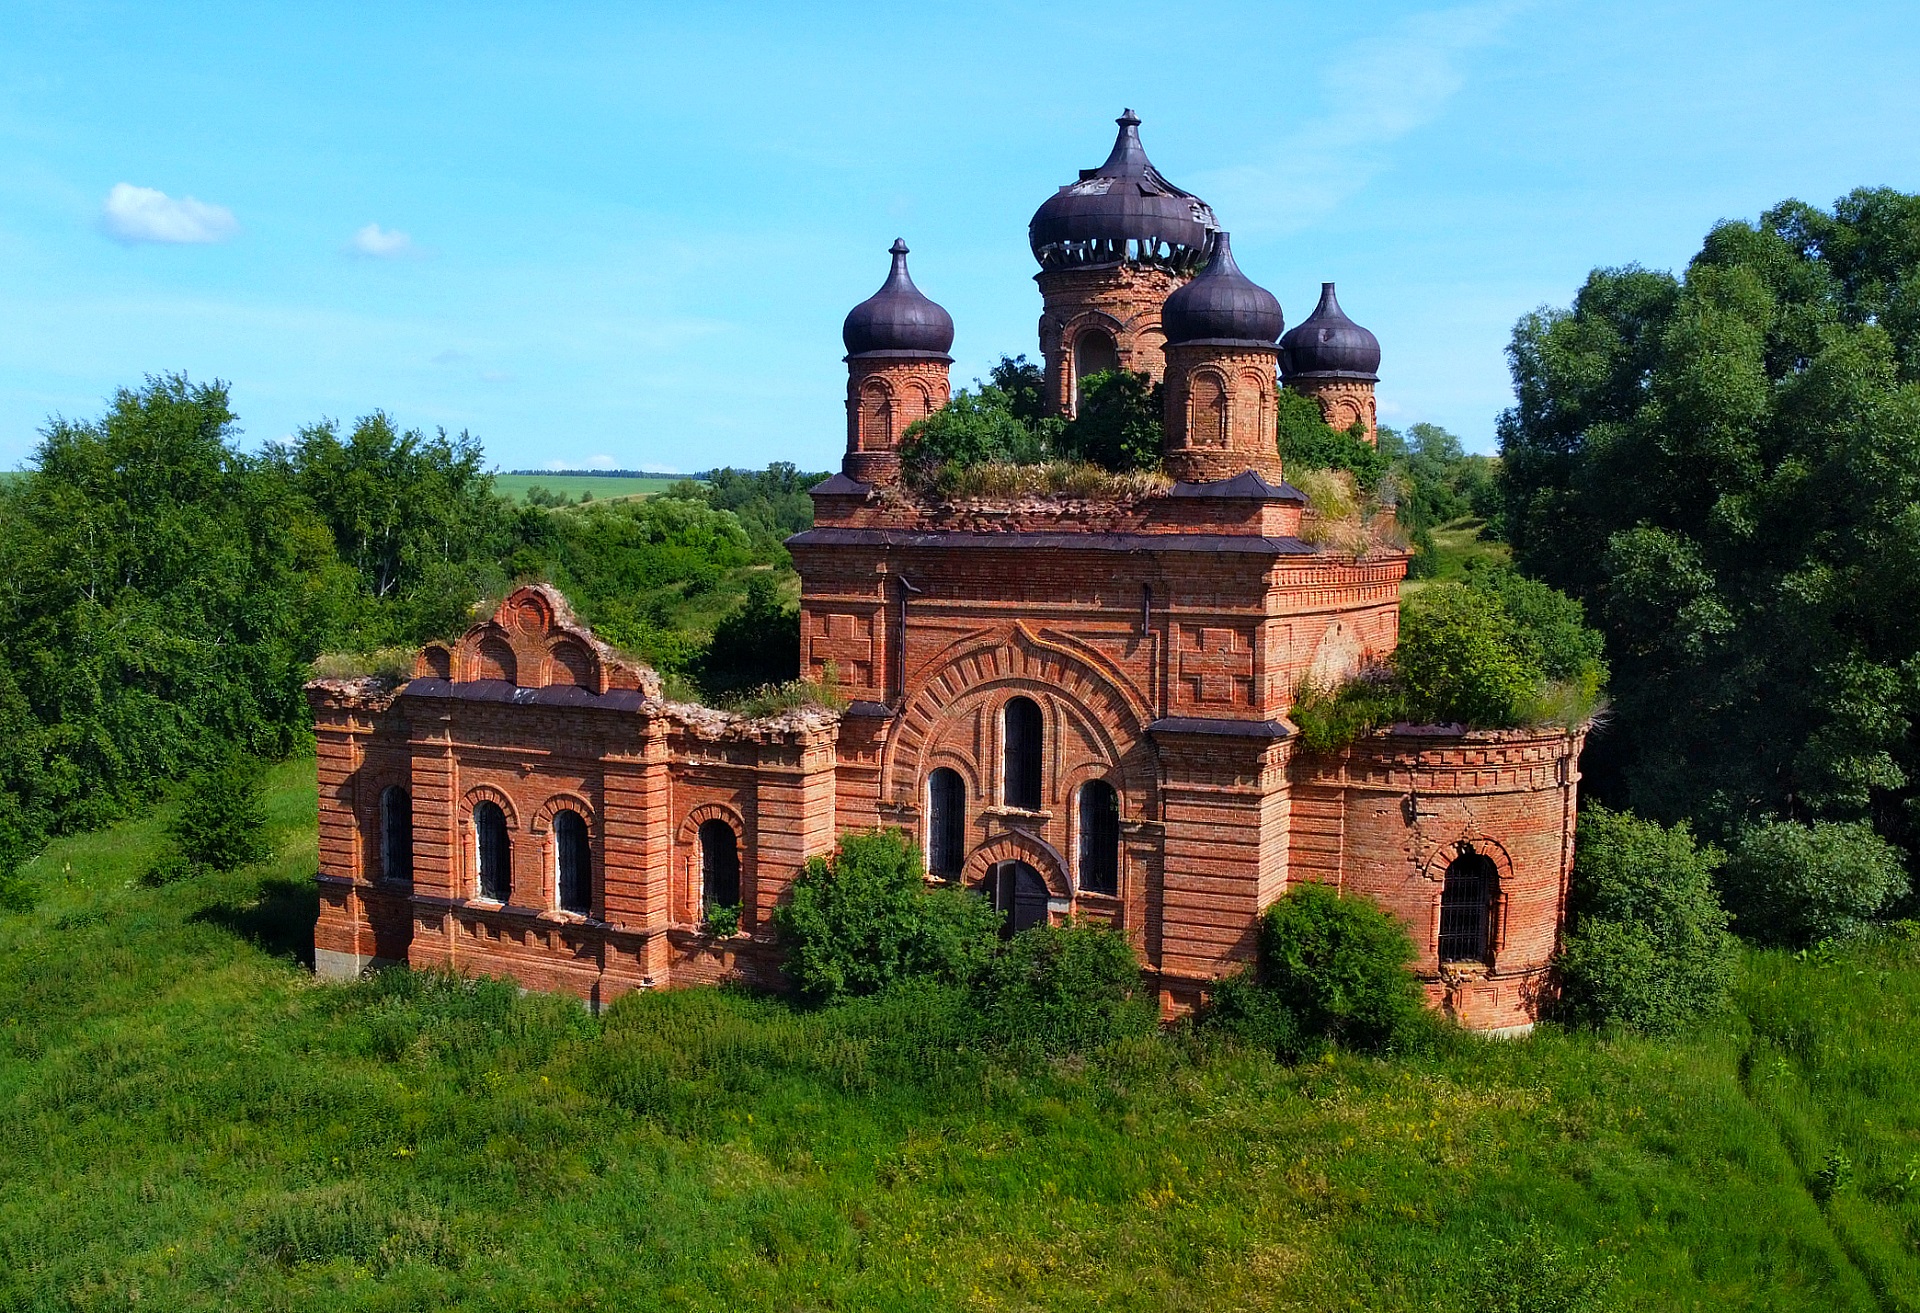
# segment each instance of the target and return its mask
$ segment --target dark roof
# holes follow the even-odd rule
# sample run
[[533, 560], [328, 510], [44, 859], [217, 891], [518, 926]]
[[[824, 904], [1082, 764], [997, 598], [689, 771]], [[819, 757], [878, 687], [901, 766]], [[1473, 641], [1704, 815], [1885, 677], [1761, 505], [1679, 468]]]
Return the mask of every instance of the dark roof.
[[1128, 108], [1117, 121], [1119, 131], [1108, 159], [1097, 168], [1081, 170], [1078, 181], [1063, 186], [1038, 208], [1029, 225], [1030, 248], [1044, 270], [1128, 262], [1159, 265], [1188, 274], [1200, 268], [1210, 254], [1217, 221], [1205, 202], [1167, 181], [1147, 158], [1137, 130], [1141, 120]]
[[878, 292], [849, 311], [843, 325], [843, 339], [849, 357], [882, 355], [906, 358], [933, 358], [946, 360], [954, 338], [954, 323], [947, 311], [920, 292], [909, 275], [906, 258], [909, 247], [897, 238], [890, 249], [892, 260], [890, 273]]
[[1151, 722], [1146, 728], [1150, 734], [1180, 734], [1277, 739], [1289, 738], [1293, 732], [1287, 724], [1278, 720], [1235, 720], [1183, 717], [1166, 717]]
[[1272, 557], [1314, 555], [1319, 550], [1297, 538], [1234, 534], [1180, 533], [1116, 533], [932, 531], [822, 527], [803, 531], [785, 540], [788, 547], [865, 545], [893, 548], [912, 548], [1025, 550], [1035, 548], [1113, 552], [1123, 551], [1206, 552], [1258, 555]]
[[1274, 486], [1256, 471], [1248, 469], [1226, 479], [1197, 483], [1183, 481], [1175, 483], [1166, 495], [1171, 497], [1249, 500], [1278, 500], [1306, 503], [1306, 496], [1286, 481]]
[[872, 491], [872, 485], [853, 479], [842, 472], [837, 472], [808, 490], [810, 495], [829, 496], [868, 496]]
[[1320, 302], [1311, 316], [1281, 338], [1281, 371], [1284, 378], [1307, 377], [1349, 378], [1376, 381], [1381, 352], [1376, 335], [1349, 319], [1338, 304], [1334, 282], [1324, 282]]
[[398, 693], [401, 698], [432, 698], [520, 705], [589, 707], [622, 711], [640, 711], [648, 705], [646, 695], [638, 690], [616, 689], [600, 694], [571, 684], [535, 688], [523, 687], [501, 680], [450, 681], [432, 677], [411, 679]]
[[1193, 279], [1170, 294], [1162, 307], [1162, 324], [1168, 344], [1200, 342], [1271, 347], [1286, 325], [1278, 298], [1246, 277], [1239, 269], [1230, 249], [1230, 233], [1217, 232], [1212, 254], [1205, 268]]

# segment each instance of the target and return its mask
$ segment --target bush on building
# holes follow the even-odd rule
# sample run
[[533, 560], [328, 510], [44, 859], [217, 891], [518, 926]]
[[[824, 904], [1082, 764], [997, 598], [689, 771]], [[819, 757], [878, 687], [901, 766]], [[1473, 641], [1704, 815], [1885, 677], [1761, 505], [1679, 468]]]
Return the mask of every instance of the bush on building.
[[1741, 935], [1762, 944], [1800, 947], [1852, 933], [1867, 924], [1908, 892], [1909, 881], [1900, 849], [1877, 834], [1869, 823], [1818, 821], [1808, 825], [1784, 819], [1769, 819], [1745, 829], [1735, 841], [1732, 857], [1722, 872], [1723, 891]]
[[1365, 440], [1360, 424], [1347, 431], [1335, 430], [1325, 422], [1317, 400], [1283, 387], [1276, 395], [1276, 446], [1290, 482], [1296, 470], [1319, 469], [1350, 471], [1362, 491], [1372, 494], [1392, 465], [1390, 457]]
[[1423, 1043], [1432, 1026], [1420, 986], [1409, 970], [1416, 953], [1403, 923], [1367, 898], [1344, 896], [1319, 884], [1299, 884], [1269, 907], [1260, 922], [1257, 972], [1221, 981], [1201, 1024], [1222, 1029], [1292, 1062], [1330, 1043], [1357, 1052], [1377, 1053], [1405, 1050]]
[[204, 871], [231, 871], [269, 856], [264, 837], [266, 824], [262, 767], [256, 760], [234, 753], [197, 772], [189, 781], [178, 813], [166, 829], [169, 844], [144, 877], [148, 884], [165, 884]]
[[1123, 935], [1107, 927], [1078, 921], [1062, 925], [1040, 924], [1018, 933], [983, 968], [973, 984], [973, 996], [986, 1033], [993, 1041], [1055, 1055], [1091, 1051], [1119, 1039], [1153, 1034], [1158, 1020], [1157, 998], [1144, 982], [1137, 958]]
[[908, 426], [899, 447], [906, 480], [917, 486], [929, 486], [943, 468], [963, 468], [985, 464], [1037, 464], [1055, 455], [1045, 437], [1013, 412], [1013, 399], [991, 383], [957, 391], [945, 408]]
[[1079, 397], [1074, 418], [1059, 429], [1052, 442], [1058, 452], [1069, 459], [1084, 461], [1114, 474], [1159, 469], [1164, 441], [1163, 388], [1143, 373], [1120, 369], [1092, 374], [1079, 381]]
[[1650, 1033], [1669, 1033], [1724, 1004], [1736, 964], [1736, 946], [1714, 886], [1714, 876], [1725, 856], [1711, 845], [1697, 845], [1685, 823], [1669, 827], [1589, 803], [1580, 814], [1566, 934], [1557, 961], [1561, 989], [1560, 1012], [1566, 1020], [1589, 1025], [1618, 1024]]
[[794, 880], [790, 898], [774, 910], [774, 925], [785, 954], [787, 974], [800, 995], [820, 1003], [876, 994], [906, 980], [927, 979], [959, 985], [974, 979], [996, 948], [998, 917], [980, 896], [954, 887], [928, 886], [921, 853], [904, 832], [894, 829], [844, 835], [832, 857], [813, 857]]

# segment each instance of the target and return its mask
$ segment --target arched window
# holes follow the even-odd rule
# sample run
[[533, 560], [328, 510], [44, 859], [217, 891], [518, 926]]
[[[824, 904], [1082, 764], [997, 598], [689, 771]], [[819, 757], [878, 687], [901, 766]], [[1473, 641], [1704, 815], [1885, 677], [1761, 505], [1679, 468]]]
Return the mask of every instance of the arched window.
[[1048, 920], [1049, 892], [1044, 880], [1030, 864], [1018, 859], [998, 864], [988, 876], [989, 894], [992, 907], [1002, 914], [1001, 937], [1006, 938]]
[[584, 915], [591, 914], [593, 904], [592, 855], [587, 825], [579, 814], [570, 810], [560, 810], [554, 814], [552, 828], [555, 850], [558, 902], [563, 910]]
[[396, 785], [385, 788], [380, 798], [381, 873], [386, 880], [410, 881], [412, 877], [412, 846], [413, 832], [410, 797], [407, 789]]
[[1498, 879], [1497, 869], [1491, 859], [1475, 851], [1470, 844], [1463, 843], [1445, 873], [1440, 907], [1439, 958], [1441, 962], [1491, 962], [1492, 926]]
[[928, 781], [928, 869], [933, 874], [945, 877], [958, 876], [965, 858], [965, 785], [961, 776], [952, 769], [941, 767], [931, 772]]
[[1118, 370], [1119, 362], [1115, 340], [1109, 333], [1099, 329], [1087, 329], [1076, 335], [1073, 352], [1076, 402], [1083, 397], [1082, 388], [1085, 380], [1096, 374]]
[[505, 903], [510, 896], [510, 839], [505, 816], [498, 804], [484, 800], [475, 804], [472, 813], [472, 821], [475, 837], [479, 897]]
[[1081, 786], [1078, 798], [1079, 846], [1079, 884], [1082, 891], [1110, 895], [1118, 893], [1119, 873], [1119, 812], [1117, 795], [1113, 787], [1105, 781], [1091, 781]]
[[703, 910], [719, 907], [737, 907], [740, 903], [740, 860], [737, 840], [733, 829], [725, 821], [714, 819], [703, 822], [698, 829], [701, 864]]
[[1042, 806], [1042, 721], [1040, 709], [1030, 698], [1016, 697], [1006, 703], [1003, 715], [1004, 729], [1003, 805], [1036, 812]]

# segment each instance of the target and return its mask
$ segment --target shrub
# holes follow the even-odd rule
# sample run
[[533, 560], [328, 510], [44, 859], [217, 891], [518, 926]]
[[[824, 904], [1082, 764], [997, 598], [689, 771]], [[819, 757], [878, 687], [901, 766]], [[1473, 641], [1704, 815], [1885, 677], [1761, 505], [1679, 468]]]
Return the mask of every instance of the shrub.
[[1346, 897], [1317, 884], [1300, 884], [1270, 906], [1260, 922], [1258, 981], [1222, 980], [1205, 1022], [1228, 1029], [1291, 1060], [1328, 1041], [1359, 1052], [1383, 1052], [1413, 1044], [1428, 1022], [1421, 987], [1408, 969], [1416, 953], [1403, 923], [1365, 897]]
[[1900, 850], [1863, 822], [1816, 822], [1808, 826], [1776, 818], [1753, 826], [1738, 837], [1731, 860], [1723, 871], [1723, 889], [1741, 933], [1759, 943], [1802, 946], [1854, 931], [1907, 892], [1909, 885]]
[[981, 897], [959, 888], [927, 886], [920, 850], [899, 829], [844, 836], [832, 858], [812, 857], [793, 883], [790, 899], [774, 910], [774, 926], [785, 951], [787, 975], [802, 994], [819, 1002], [875, 994], [904, 979], [927, 978], [958, 984], [972, 980], [996, 946], [998, 917]]
[[793, 681], [799, 674], [800, 631], [798, 610], [783, 598], [780, 579], [771, 572], [757, 572], [748, 578], [744, 606], [720, 620], [708, 650], [698, 659], [697, 674], [703, 687], [716, 694]]
[[235, 754], [196, 774], [190, 782], [180, 811], [167, 830], [175, 852], [189, 863], [219, 871], [230, 871], [268, 856], [263, 837], [266, 823], [260, 765], [252, 759]]
[[960, 390], [943, 409], [908, 426], [899, 448], [908, 479], [923, 484], [942, 466], [966, 467], [988, 463], [1029, 464], [1046, 460], [1051, 453], [1043, 436], [1013, 413], [1013, 399], [991, 384]]
[[1311, 752], [1324, 753], [1338, 750], [1362, 735], [1405, 716], [1405, 697], [1391, 671], [1375, 666], [1333, 689], [1322, 689], [1310, 684], [1301, 687], [1289, 714], [1299, 732], [1302, 745]]
[[1391, 459], [1361, 437], [1358, 431], [1336, 431], [1326, 424], [1316, 400], [1283, 387], [1276, 395], [1276, 445], [1289, 480], [1294, 482], [1294, 470], [1331, 469], [1350, 471], [1363, 491], [1371, 492], [1390, 468]]
[[1144, 984], [1137, 959], [1123, 935], [1105, 926], [1073, 922], [1063, 926], [1037, 925], [1019, 933], [981, 971], [973, 992], [988, 1034], [1002, 1042], [1033, 1046], [1051, 1054], [1089, 1051], [1121, 1038], [1152, 1034], [1157, 1024], [1157, 1001]]
[[1116, 473], [1153, 470], [1160, 466], [1164, 436], [1163, 406], [1160, 388], [1147, 375], [1123, 369], [1092, 374], [1079, 382], [1080, 393], [1075, 416], [1059, 434], [1055, 442], [1062, 454]]
[[1558, 961], [1562, 989], [1561, 1012], [1571, 1020], [1595, 1025], [1613, 1022], [1654, 1033], [1668, 1032], [1723, 1004], [1735, 967], [1735, 946], [1712, 879], [1724, 856], [1712, 846], [1699, 847], [1685, 823], [1669, 828], [1590, 803], [1580, 814], [1569, 910], [1569, 926]]
[[1512, 623], [1497, 597], [1465, 586], [1441, 583], [1423, 588], [1403, 605], [1399, 644], [1392, 660], [1413, 717], [1435, 723], [1458, 721], [1477, 727], [1502, 727], [1516, 725], [1540, 678], [1515, 640]]
[[727, 938], [736, 934], [740, 928], [741, 908], [737, 905], [715, 905], [707, 908], [703, 922], [706, 933], [716, 938]]

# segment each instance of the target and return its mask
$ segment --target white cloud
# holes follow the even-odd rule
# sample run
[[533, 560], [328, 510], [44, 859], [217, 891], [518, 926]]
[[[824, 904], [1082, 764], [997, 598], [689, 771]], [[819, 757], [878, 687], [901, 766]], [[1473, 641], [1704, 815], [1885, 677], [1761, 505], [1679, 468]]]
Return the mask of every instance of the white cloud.
[[603, 454], [597, 454], [587, 458], [584, 468], [593, 469], [612, 469], [617, 468], [617, 463], [611, 455]]
[[419, 253], [408, 233], [395, 229], [384, 229], [377, 223], [370, 222], [356, 231], [348, 244], [348, 251], [353, 254], [373, 258], [398, 258]]
[[101, 222], [108, 235], [123, 243], [205, 244], [225, 241], [237, 233], [240, 227], [231, 211], [222, 206], [205, 203], [191, 197], [173, 198], [160, 191], [121, 182], [112, 187], [103, 206]]
[[1296, 231], [1328, 215], [1390, 165], [1391, 145], [1434, 120], [1466, 83], [1465, 56], [1495, 41], [1508, 23], [1529, 5], [1529, 0], [1494, 1], [1413, 15], [1387, 31], [1358, 43], [1333, 60], [1324, 90], [1330, 109], [1279, 138], [1268, 162], [1213, 172], [1196, 179], [1196, 190], [1236, 217], [1235, 227], [1249, 232]]

